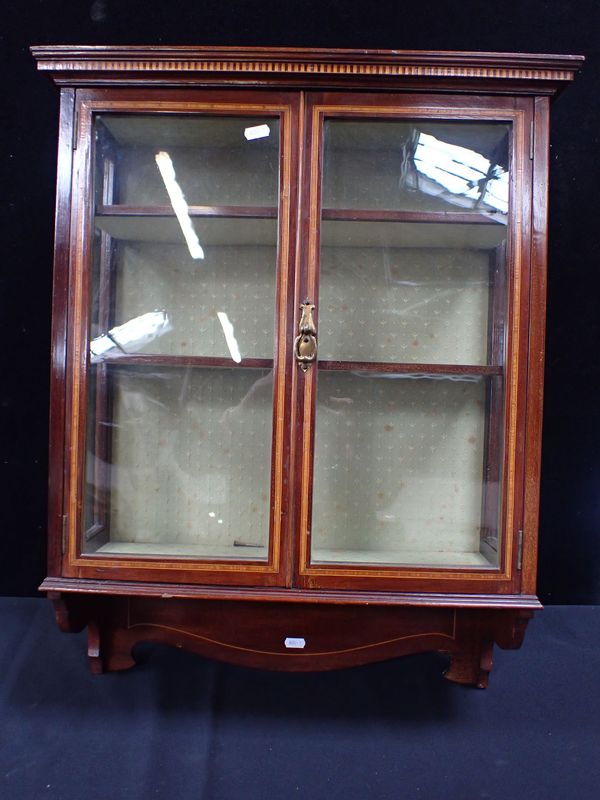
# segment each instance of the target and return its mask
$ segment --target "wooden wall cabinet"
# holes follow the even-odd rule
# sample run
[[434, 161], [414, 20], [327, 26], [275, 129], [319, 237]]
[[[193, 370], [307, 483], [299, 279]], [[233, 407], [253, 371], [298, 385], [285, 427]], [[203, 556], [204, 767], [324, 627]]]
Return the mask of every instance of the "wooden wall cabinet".
[[485, 686], [494, 646], [518, 647], [537, 601], [535, 589], [545, 296], [549, 101], [580, 67], [581, 57], [513, 54], [278, 49], [66, 47], [33, 47], [39, 69], [50, 72], [61, 92], [55, 261], [51, 431], [49, 576], [44, 582], [63, 630], [89, 629], [89, 658], [95, 672], [129, 667], [136, 642], [153, 639], [240, 664], [286, 670], [332, 669], [427, 650], [450, 654], [449, 680]]

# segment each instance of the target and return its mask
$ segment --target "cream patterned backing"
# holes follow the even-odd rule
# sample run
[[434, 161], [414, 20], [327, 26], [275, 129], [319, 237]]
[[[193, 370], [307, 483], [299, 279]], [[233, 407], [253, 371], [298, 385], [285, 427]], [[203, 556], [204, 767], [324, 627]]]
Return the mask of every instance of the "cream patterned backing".
[[225, 312], [232, 325], [242, 358], [272, 358], [274, 346], [273, 336], [275, 309], [276, 247], [205, 247], [205, 259], [192, 260], [184, 246], [130, 242], [121, 243], [115, 308], [116, 325], [153, 310], [165, 310], [172, 329], [142, 348], [141, 352], [180, 355], [231, 357], [217, 312]]
[[[188, 205], [276, 205], [279, 186], [279, 122], [275, 117], [235, 117], [188, 115], [144, 115], [102, 114], [102, 122], [116, 142], [117, 201], [122, 204], [137, 205], [171, 205], [155, 161], [156, 152], [165, 151], [170, 156], [178, 183]], [[248, 141], [245, 137], [246, 128], [266, 124], [270, 127], [269, 136]]]
[[[115, 369], [113, 418], [110, 525], [110, 543], [128, 543], [150, 545], [145, 551], [216, 555], [237, 558], [265, 556], [268, 539], [272, 424], [272, 376], [270, 371], [239, 369], [119, 369]], [[261, 549], [247, 545], [263, 545]]]
[[329, 248], [322, 249], [319, 307], [319, 358], [329, 360], [463, 364], [482, 365], [487, 363], [489, 272], [490, 257], [486, 251], [423, 249]]
[[318, 383], [312, 535], [313, 559], [327, 561], [361, 561], [460, 565], [487, 564], [479, 552], [482, 499], [485, 395], [485, 382], [432, 377], [428, 379], [367, 373], [319, 373]]

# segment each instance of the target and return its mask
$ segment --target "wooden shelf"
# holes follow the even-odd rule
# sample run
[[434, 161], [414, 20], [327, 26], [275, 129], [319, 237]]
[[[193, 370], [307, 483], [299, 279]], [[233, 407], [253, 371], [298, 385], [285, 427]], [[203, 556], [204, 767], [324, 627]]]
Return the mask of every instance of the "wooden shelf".
[[375, 564], [379, 566], [406, 566], [462, 568], [463, 567], [480, 567], [490, 569], [498, 569], [482, 553], [461, 551], [404, 550], [385, 551], [315, 548], [312, 553], [311, 563], [316, 565], [323, 564], [365, 564]]
[[[193, 218], [240, 218], [277, 219], [277, 207], [271, 206], [196, 206], [188, 206], [188, 215]], [[172, 206], [105, 205], [96, 207], [96, 219], [104, 216], [113, 217], [175, 217]]]
[[103, 545], [95, 551], [95, 555], [110, 555], [117, 556], [193, 558], [203, 560], [210, 559], [221, 560], [258, 560], [265, 561], [268, 557], [268, 551], [267, 546], [243, 545], [206, 544], [155, 542], [140, 542], [112, 541]]
[[142, 353], [130, 354], [124, 353], [117, 355], [113, 354], [105, 356], [96, 363], [103, 363], [114, 366], [155, 367], [172, 367], [176, 368], [189, 367], [220, 368], [273, 369], [273, 359], [245, 358], [240, 362], [236, 362], [227, 357], [218, 357], [156, 354]]
[[[503, 367], [494, 365], [474, 365], [396, 362], [365, 362], [318, 360], [318, 370], [337, 372], [363, 372], [393, 374], [422, 378], [430, 376], [465, 377], [498, 377], [503, 375]], [[189, 367], [220, 368], [271, 369], [274, 364], [273, 359], [247, 358], [235, 363], [231, 358], [224, 357], [195, 356], [145, 353], [122, 353], [107, 355], [97, 362], [115, 366], [154, 367], [172, 367], [176, 368]]]
[[[380, 222], [415, 223], [430, 224], [435, 223], [489, 225], [505, 225], [501, 217], [472, 212], [452, 211], [419, 211], [386, 209], [324, 208], [322, 214], [323, 220]], [[195, 205], [187, 207], [190, 218], [238, 218], [277, 219], [278, 208], [274, 206], [206, 206]], [[175, 217], [172, 206], [122, 205], [112, 205], [98, 206], [96, 210], [96, 218], [105, 216], [118, 217]]]
[[[431, 221], [421, 216], [420, 221], [405, 221], [399, 213], [392, 218], [372, 222], [361, 219], [353, 212], [353, 219], [325, 219], [322, 224], [321, 246], [340, 248], [407, 248], [493, 250], [506, 239], [506, 226], [494, 223], [456, 222], [445, 213], [441, 219], [431, 216]], [[270, 209], [265, 209], [265, 214], [259, 217], [255, 207], [239, 207], [237, 214], [221, 215], [219, 211], [231, 207], [221, 207], [209, 213], [210, 207], [194, 207], [203, 211], [191, 216], [201, 246], [277, 246], [277, 220], [275, 215], [270, 216]], [[150, 213], [140, 207], [135, 211], [131, 211], [132, 207], [123, 207], [116, 213], [102, 213], [95, 216], [95, 226], [118, 241], [176, 244], [186, 247], [179, 223], [173, 213], [167, 213], [166, 207], [155, 207]]]
[[[195, 230], [202, 246], [264, 246], [277, 247], [277, 219], [269, 217], [259, 218], [241, 214], [237, 216], [200, 214], [193, 217]], [[95, 226], [118, 241], [175, 244], [187, 247], [177, 218], [164, 207], [156, 207], [151, 213], [147, 213], [140, 208], [138, 213], [103, 213], [95, 216]]]
[[479, 365], [445, 364], [393, 362], [361, 362], [324, 360], [318, 362], [318, 369], [326, 371], [370, 372], [425, 377], [432, 375], [449, 376], [478, 376], [483, 377], [503, 375], [503, 370], [501, 366]]
[[321, 215], [324, 220], [368, 222], [387, 222], [433, 224], [457, 224], [505, 226], [505, 222], [501, 215], [493, 216], [474, 212], [444, 211], [425, 211], [378, 209], [352, 209], [324, 208]]

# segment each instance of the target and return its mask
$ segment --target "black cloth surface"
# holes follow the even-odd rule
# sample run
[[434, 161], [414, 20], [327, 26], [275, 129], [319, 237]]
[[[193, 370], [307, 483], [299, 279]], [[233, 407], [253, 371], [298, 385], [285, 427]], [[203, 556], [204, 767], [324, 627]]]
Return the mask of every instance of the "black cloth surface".
[[531, 622], [521, 652], [495, 650], [495, 664], [487, 691], [452, 685], [440, 677], [446, 660], [432, 653], [345, 671], [311, 674], [269, 673], [219, 664], [178, 650], [149, 644], [138, 648], [140, 663], [130, 671], [93, 677], [85, 665], [85, 634], [64, 635], [56, 628], [49, 603], [43, 599], [1, 598], [0, 603], [0, 797], [4, 800], [149, 800], [236, 800], [240, 798], [309, 798], [313, 800], [393, 800], [557, 799], [598, 800], [600, 796], [600, 607], [548, 607]]

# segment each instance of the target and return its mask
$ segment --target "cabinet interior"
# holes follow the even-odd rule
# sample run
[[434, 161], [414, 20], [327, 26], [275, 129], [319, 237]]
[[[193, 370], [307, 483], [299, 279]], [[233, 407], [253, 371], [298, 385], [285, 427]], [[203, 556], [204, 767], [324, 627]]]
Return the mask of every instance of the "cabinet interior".
[[[96, 119], [95, 241], [91, 293], [91, 364], [88, 385], [88, 439], [84, 552], [88, 554], [264, 561], [268, 558], [272, 488], [273, 382], [278, 274], [279, 121], [268, 117], [101, 114]], [[506, 210], [492, 205], [484, 189], [450, 192], [416, 167], [423, 137], [445, 137], [454, 157], [463, 152], [497, 167], [497, 178], [508, 170], [508, 125], [479, 123], [377, 122], [325, 121], [318, 298], [319, 351], [310, 534], [311, 563], [498, 568], [500, 513], [498, 505], [502, 443], [499, 432], [503, 386], [504, 285], [497, 276], [505, 269]], [[185, 222], [202, 255], [194, 253], [157, 160], [165, 153], [184, 204]], [[244, 132], [262, 127], [268, 133], [255, 141]]]

